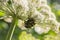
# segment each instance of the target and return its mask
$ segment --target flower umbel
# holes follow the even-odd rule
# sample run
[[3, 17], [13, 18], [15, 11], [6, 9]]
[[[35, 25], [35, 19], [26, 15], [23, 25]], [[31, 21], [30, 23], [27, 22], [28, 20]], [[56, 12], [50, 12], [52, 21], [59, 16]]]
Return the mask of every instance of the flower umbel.
[[[11, 33], [12, 34], [10, 38], [10, 40], [11, 40], [11, 37], [12, 37], [14, 30], [15, 29], [15, 26], [18, 26], [21, 30], [26, 30], [26, 29], [34, 29], [36, 33], [38, 33], [38, 34], [42, 34], [42, 33], [48, 33], [49, 30], [52, 30], [55, 31], [56, 33], [59, 33], [60, 23], [59, 22], [57, 22], [56, 18], [53, 12], [51, 11], [51, 8], [47, 5], [47, 0], [5, 0], [3, 1], [3, 0], [0, 0], [0, 5], [1, 7], [0, 7], [0, 10], [4, 11], [6, 15], [4, 15], [2, 16], [2, 19], [4, 19], [4, 21], [5, 21], [9, 23], [13, 22], [13, 24], [12, 25], [14, 26], [12, 29], [13, 29], [12, 33]], [[26, 40], [30, 40], [31, 38], [29, 37], [29, 39], [25, 38], [28, 37], [28, 35], [30, 35], [32, 37], [32, 35], [29, 34], [27, 35], [26, 31], [25, 34], [22, 33], [20, 37], [19, 40], [25, 40], [26, 39]], [[24, 36], [25, 39], [22, 39], [23, 35], [26, 35]], [[16, 23], [16, 19], [18, 19], [18, 23]], [[36, 39], [32, 38], [32, 40], [36, 40]], [[27, 36], [25, 37], [25, 36]], [[10, 16], [10, 17], [9, 17]], [[7, 19], [7, 20], [6, 20]], [[13, 25], [14, 24], [14, 25]]]

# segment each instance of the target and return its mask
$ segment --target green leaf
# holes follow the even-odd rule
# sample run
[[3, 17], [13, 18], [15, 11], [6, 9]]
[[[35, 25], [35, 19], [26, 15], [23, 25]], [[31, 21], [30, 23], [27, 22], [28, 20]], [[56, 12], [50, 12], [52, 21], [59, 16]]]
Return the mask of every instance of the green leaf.
[[5, 15], [4, 11], [1, 11], [0, 9], [0, 17], [5, 16]]
[[58, 16], [60, 16], [60, 10], [58, 10], [57, 13]]
[[48, 35], [54, 36], [58, 35], [52, 30], [51, 29], [48, 33]]

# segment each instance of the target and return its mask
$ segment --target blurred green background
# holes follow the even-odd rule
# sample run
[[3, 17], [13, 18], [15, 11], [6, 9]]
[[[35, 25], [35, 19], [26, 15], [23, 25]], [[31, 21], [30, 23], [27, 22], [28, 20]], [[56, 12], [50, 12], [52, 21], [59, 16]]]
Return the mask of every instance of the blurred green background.
[[48, 4], [51, 8], [52, 10], [52, 13], [53, 11], [56, 16], [56, 19], [59, 23], [60, 21], [60, 0], [48, 0]]

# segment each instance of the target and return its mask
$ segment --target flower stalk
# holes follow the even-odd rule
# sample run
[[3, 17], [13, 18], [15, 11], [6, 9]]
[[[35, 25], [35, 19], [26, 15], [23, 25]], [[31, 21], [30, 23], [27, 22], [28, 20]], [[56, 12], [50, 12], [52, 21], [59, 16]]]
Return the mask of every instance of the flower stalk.
[[9, 30], [7, 35], [6, 40], [12, 40], [12, 37], [17, 24], [18, 19], [16, 19], [18, 18], [14, 16], [12, 22], [12, 23]]

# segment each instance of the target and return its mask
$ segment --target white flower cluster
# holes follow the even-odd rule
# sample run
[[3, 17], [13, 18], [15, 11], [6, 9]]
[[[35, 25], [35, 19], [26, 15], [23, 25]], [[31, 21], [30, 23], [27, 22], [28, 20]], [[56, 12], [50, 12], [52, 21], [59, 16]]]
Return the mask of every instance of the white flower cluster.
[[[59, 28], [60, 24], [56, 21], [56, 18], [54, 14], [51, 10], [51, 9], [47, 4], [47, 0], [23, 0], [25, 1], [21, 0], [19, 0], [24, 2], [24, 3], [16, 1], [14, 2], [18, 2], [16, 3], [23, 5], [21, 6], [26, 5], [23, 7], [30, 10], [27, 11], [29, 11], [27, 14], [29, 14], [29, 12], [30, 12], [30, 18], [31, 17], [35, 19], [35, 23], [36, 23], [34, 27], [35, 31], [39, 34], [44, 33], [46, 33], [51, 29], [55, 31], [57, 34], [59, 32]], [[25, 3], [26, 2], [28, 3]], [[38, 9], [39, 9], [39, 10], [38, 11]]]
[[[39, 34], [48, 32], [51, 29], [53, 30], [57, 33], [59, 32], [60, 23], [57, 22], [56, 20], [56, 18], [53, 12], [51, 11], [51, 8], [47, 5], [47, 0], [13, 0], [12, 6], [11, 6], [12, 7], [11, 10], [10, 9], [8, 9], [10, 11], [12, 10], [13, 11], [13, 13], [16, 13], [16, 15], [18, 15], [21, 18], [21, 20], [19, 18], [18, 25], [20, 28], [25, 29], [25, 27], [24, 27], [24, 21], [26, 21], [28, 19], [28, 17], [30, 17], [33, 18], [35, 21], [34, 29]], [[7, 21], [10, 20], [11, 23], [11, 20], [9, 19]], [[22, 20], [22, 19], [24, 19]], [[23, 27], [22, 26], [23, 26]]]

